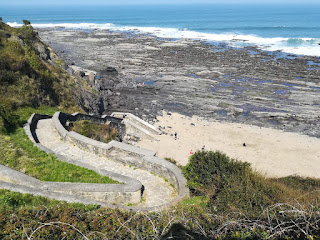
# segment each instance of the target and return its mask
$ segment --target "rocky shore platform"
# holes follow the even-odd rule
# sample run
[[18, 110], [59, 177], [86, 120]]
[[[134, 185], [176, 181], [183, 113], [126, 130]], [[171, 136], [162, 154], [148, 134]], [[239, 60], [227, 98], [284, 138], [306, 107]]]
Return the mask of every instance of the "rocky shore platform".
[[149, 121], [156, 121], [156, 117], [162, 114], [162, 110], [169, 112], [176, 112], [189, 116], [196, 115], [204, 118], [249, 124], [305, 134], [320, 138], [320, 61], [318, 57], [292, 55], [281, 52], [271, 52], [260, 50], [256, 47], [232, 48], [223, 42], [209, 43], [203, 41], [187, 39], [163, 39], [147, 34], [138, 34], [131, 32], [114, 32], [106, 30], [96, 30], [92, 31], [57, 29], [39, 29], [40, 38], [51, 46], [64, 62], [66, 70], [80, 78], [84, 78], [95, 89], [96, 94], [82, 91], [81, 104], [90, 112], [102, 114], [117, 111], [131, 112]]

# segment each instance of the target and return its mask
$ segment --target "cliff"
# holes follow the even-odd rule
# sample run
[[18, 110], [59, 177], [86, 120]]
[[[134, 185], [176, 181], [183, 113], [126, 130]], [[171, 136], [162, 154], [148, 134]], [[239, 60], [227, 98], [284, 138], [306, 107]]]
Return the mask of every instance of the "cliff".
[[3, 112], [4, 110], [9, 111], [28, 106], [37, 107], [44, 105], [49, 106], [59, 106], [66, 109], [77, 106], [78, 93], [75, 87], [77, 83], [75, 79], [70, 76], [63, 68], [63, 63], [53, 51], [50, 47], [41, 41], [37, 33], [30, 24], [26, 24], [20, 28], [13, 28], [0, 21], [0, 106]]

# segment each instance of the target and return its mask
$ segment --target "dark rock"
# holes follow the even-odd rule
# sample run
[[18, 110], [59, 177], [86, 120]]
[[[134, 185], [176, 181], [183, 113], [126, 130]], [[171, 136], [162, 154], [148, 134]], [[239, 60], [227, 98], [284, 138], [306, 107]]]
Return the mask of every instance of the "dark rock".
[[[116, 68], [109, 67], [103, 70], [94, 88], [104, 96], [104, 105], [108, 110], [114, 105], [116, 111], [130, 111], [135, 114], [145, 114], [150, 119], [161, 114], [162, 108], [167, 112], [177, 112], [190, 116], [194, 115], [217, 120], [242, 123], [287, 130], [320, 137], [319, 100], [318, 85], [319, 81], [318, 66], [309, 64], [320, 62], [317, 57], [307, 56], [298, 56], [281, 52], [272, 52], [260, 50], [255, 47], [246, 47], [239, 49], [235, 49], [223, 43], [214, 46], [191, 40], [186, 40], [181, 43], [176, 44], [172, 42], [160, 41], [155, 36], [137, 35], [128, 38], [124, 33], [112, 33], [104, 31], [95, 31], [86, 35], [79, 31], [70, 31], [66, 35], [63, 31], [41, 30], [44, 39], [50, 39], [59, 51], [64, 50], [71, 55], [63, 54], [64, 57], [76, 62], [79, 66], [89, 69], [100, 69], [106, 62], [123, 69], [119, 73]], [[144, 83], [154, 79], [154, 85], [136, 87], [138, 83]], [[137, 48], [131, 48], [123, 47], [124, 44], [136, 44]], [[141, 47], [146, 45], [154, 49], [141, 51]], [[121, 97], [114, 99], [116, 92], [121, 93]], [[104, 50], [100, 50], [102, 45], [111, 47]], [[191, 77], [189, 73], [193, 73], [199, 78]], [[98, 41], [92, 42], [90, 37], [94, 37]], [[147, 114], [142, 109], [151, 109]], [[297, 117], [290, 116], [297, 113]]]
[[118, 83], [115, 87], [115, 90], [118, 90], [123, 88], [127, 86], [125, 84], [121, 82], [122, 83]]
[[107, 67], [107, 68], [101, 71], [101, 75], [114, 76], [118, 76], [118, 72], [115, 68], [111, 67]]
[[101, 115], [108, 109], [105, 109], [104, 100], [104, 98], [96, 94], [85, 90], [81, 90], [80, 92], [80, 96], [78, 102], [81, 107], [88, 113], [92, 113], [97, 115]]

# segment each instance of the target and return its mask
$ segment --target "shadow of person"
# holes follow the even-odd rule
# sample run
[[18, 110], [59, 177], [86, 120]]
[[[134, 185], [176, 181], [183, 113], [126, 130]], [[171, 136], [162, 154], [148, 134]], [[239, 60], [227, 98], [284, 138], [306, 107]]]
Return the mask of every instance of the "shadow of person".
[[208, 240], [212, 238], [208, 238], [203, 235], [189, 230], [185, 228], [182, 224], [178, 223], [174, 223], [165, 235], [161, 237], [162, 240], [173, 239], [179, 239], [183, 240], [187, 239], [200, 240]]

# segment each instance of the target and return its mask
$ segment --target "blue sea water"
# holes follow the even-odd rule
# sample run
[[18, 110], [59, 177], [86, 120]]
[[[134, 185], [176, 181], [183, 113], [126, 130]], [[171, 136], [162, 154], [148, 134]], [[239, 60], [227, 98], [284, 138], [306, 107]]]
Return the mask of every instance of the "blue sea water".
[[4, 6], [0, 4], [0, 15], [4, 21], [13, 26], [19, 26], [24, 18], [29, 20], [34, 27], [62, 27], [74, 29], [103, 29], [119, 31], [132, 31], [142, 33], [150, 33], [163, 38], [187, 38], [198, 39], [210, 42], [223, 42], [230, 46], [238, 47], [251, 45], [255, 45], [263, 49], [271, 51], [281, 50], [288, 53], [307, 55], [320, 56], [320, 5], [280, 5], [248, 5], [232, 4], [190, 5], [151, 5], [145, 6], [141, 5], [123, 6], [76, 6], [72, 5], [64, 6], [28, 6]]

